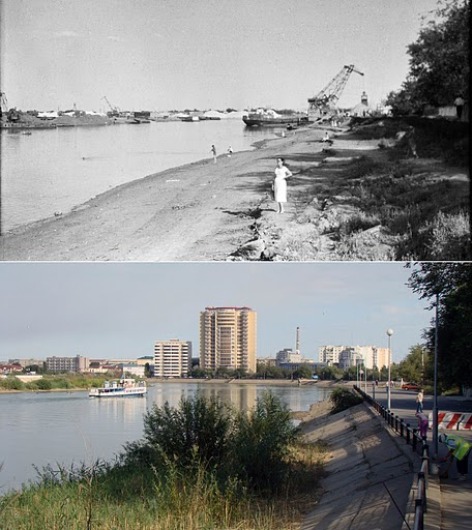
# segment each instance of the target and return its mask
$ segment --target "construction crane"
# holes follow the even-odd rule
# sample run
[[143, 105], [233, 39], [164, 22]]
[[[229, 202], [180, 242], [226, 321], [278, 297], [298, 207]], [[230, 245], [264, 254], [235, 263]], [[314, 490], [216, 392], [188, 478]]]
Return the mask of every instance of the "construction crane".
[[120, 109], [117, 107], [112, 106], [112, 105], [106, 96], [103, 96], [102, 99], [104, 99], [110, 108], [111, 109], [111, 113], [108, 114], [111, 116], [119, 116], [120, 112]]
[[13, 122], [20, 120], [20, 114], [16, 109], [16, 108], [9, 109], [8, 107], [8, 103], [5, 92], [0, 92], [0, 98], [1, 102], [0, 109], [0, 116], [6, 115], [8, 121]]
[[8, 103], [6, 98], [6, 94], [4, 92], [0, 92], [1, 107], [1, 113], [7, 113], [8, 109]]
[[328, 115], [337, 113], [336, 105], [341, 96], [343, 91], [352, 72], [354, 72], [364, 77], [364, 74], [356, 69], [354, 65], [345, 65], [337, 75], [317, 94], [313, 97], [308, 99], [309, 106], [308, 110], [309, 116], [316, 119]]

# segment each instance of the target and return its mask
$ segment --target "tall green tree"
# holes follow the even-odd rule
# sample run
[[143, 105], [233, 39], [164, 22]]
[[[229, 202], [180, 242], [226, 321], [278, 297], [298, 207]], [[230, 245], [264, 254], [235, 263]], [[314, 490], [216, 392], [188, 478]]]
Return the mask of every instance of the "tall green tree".
[[456, 96], [461, 95], [467, 102], [469, 98], [469, 79], [470, 75], [469, 56], [470, 5], [468, 0], [439, 0], [434, 20], [430, 21], [420, 32], [417, 40], [406, 48], [410, 57], [409, 63], [410, 68], [408, 77], [399, 92], [390, 93], [387, 99], [387, 104], [391, 105], [394, 113], [420, 112], [428, 105], [436, 106], [445, 105], [452, 105]]
[[[472, 386], [472, 263], [447, 263], [431, 262], [418, 265], [413, 271], [408, 282], [409, 287], [422, 298], [431, 301], [427, 309], [437, 309], [438, 315], [438, 380], [441, 387], [448, 387], [459, 385]], [[433, 352], [435, 347], [435, 323], [433, 318], [432, 327], [424, 332], [429, 349]]]
[[419, 382], [423, 382], [429, 357], [428, 352], [424, 346], [420, 345], [412, 346], [408, 355], [399, 364], [398, 370], [401, 377], [406, 381]]

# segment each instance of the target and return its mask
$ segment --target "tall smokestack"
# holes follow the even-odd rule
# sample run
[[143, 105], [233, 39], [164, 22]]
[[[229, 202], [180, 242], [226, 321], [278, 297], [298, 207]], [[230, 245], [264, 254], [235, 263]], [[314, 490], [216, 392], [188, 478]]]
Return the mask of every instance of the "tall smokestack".
[[300, 352], [300, 329], [298, 326], [296, 329], [296, 353], [299, 354]]

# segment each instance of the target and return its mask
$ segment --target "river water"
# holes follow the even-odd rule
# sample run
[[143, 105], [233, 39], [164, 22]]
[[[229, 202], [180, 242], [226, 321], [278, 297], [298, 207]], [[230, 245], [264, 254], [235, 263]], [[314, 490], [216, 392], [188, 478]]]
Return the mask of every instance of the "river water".
[[59, 463], [67, 465], [74, 463], [93, 463], [98, 458], [111, 461], [125, 443], [141, 439], [143, 430], [143, 413], [154, 404], [161, 406], [167, 401], [172, 406], [177, 406], [182, 396], [191, 397], [198, 392], [208, 397], [214, 396], [242, 410], [254, 408], [258, 397], [268, 388], [294, 411], [308, 410], [311, 404], [324, 400], [330, 390], [312, 386], [266, 386], [262, 384], [217, 384], [168, 382], [150, 386], [146, 398], [119, 398], [104, 400], [89, 398], [86, 392], [24, 393], [0, 394], [0, 463], [4, 464], [0, 472], [0, 493], [19, 488], [22, 484], [38, 478], [33, 465], [41, 469], [44, 465]]
[[30, 136], [21, 131], [1, 130], [1, 181], [0, 189], [2, 234], [18, 226], [53, 216], [55, 212], [65, 213], [93, 197], [114, 187], [180, 165], [211, 157], [210, 148], [215, 143], [218, 155], [226, 153], [230, 144], [234, 151], [249, 150], [254, 142], [280, 134], [283, 129], [265, 128], [247, 128], [241, 120], [222, 120], [188, 123], [175, 121], [133, 125], [128, 124], [92, 127], [63, 127], [55, 129], [33, 130]]

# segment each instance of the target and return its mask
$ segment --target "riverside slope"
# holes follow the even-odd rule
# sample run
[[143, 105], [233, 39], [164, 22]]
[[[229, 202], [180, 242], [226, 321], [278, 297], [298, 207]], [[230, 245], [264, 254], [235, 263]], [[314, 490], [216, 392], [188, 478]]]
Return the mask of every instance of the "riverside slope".
[[[449, 167], [436, 159], [409, 160], [389, 162], [389, 149], [378, 149], [379, 140], [359, 139], [338, 128], [334, 134], [334, 149], [325, 147], [320, 141], [325, 131], [319, 128], [309, 127], [292, 132], [286, 137], [263, 142], [260, 149], [237, 153], [230, 158], [222, 155], [215, 165], [212, 159], [203, 160], [128, 183], [95, 197], [68, 214], [19, 228], [0, 237], [0, 260], [67, 261], [194, 261], [257, 260], [287, 261], [388, 260], [411, 258], [418, 244], [411, 228], [401, 233], [384, 228], [378, 210], [382, 201], [375, 196], [379, 190], [387, 190], [386, 199], [395, 202], [382, 208], [401, 226], [414, 214], [421, 220], [421, 213], [397, 204], [396, 193], [388, 192], [390, 185], [399, 193], [404, 188], [405, 200], [412, 201], [412, 186], [419, 198], [428, 197], [426, 212], [454, 211], [461, 208], [468, 194], [468, 179], [461, 169]], [[270, 194], [277, 157], [283, 157], [294, 175], [288, 182], [288, 203], [285, 214], [279, 215]], [[460, 233], [447, 238], [445, 250], [441, 247], [433, 256], [425, 242], [418, 255], [430, 259], [465, 259], [454, 239], [467, 240], [466, 215], [462, 214], [457, 224]], [[394, 175], [394, 169], [401, 164], [406, 171], [402, 178]], [[427, 234], [432, 230], [431, 220], [424, 218], [422, 222]], [[421, 235], [421, 226], [414, 229]]]

